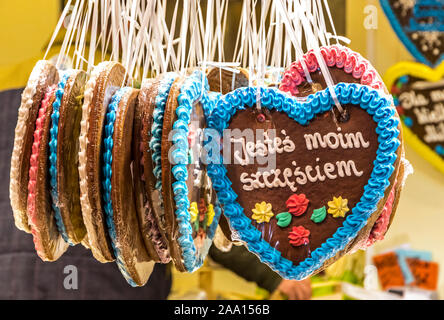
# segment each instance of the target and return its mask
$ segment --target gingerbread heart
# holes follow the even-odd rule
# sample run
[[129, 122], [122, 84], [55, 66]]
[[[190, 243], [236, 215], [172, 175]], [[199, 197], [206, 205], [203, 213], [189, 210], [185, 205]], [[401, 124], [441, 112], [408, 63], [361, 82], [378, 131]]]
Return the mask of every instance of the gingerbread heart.
[[206, 172], [206, 166], [201, 160], [203, 131], [206, 127], [206, 120], [220, 95], [208, 92], [208, 83], [204, 74], [197, 69], [189, 76], [176, 78], [170, 91], [165, 109], [163, 121], [161, 153], [162, 181], [162, 196], [164, 204], [166, 227], [172, 260], [179, 271], [191, 272], [201, 267], [212, 242], [221, 212], [210, 180]]
[[18, 111], [18, 118], [15, 131], [14, 144], [11, 159], [10, 182], [10, 197], [15, 223], [18, 229], [31, 233], [31, 229], [28, 223], [27, 212], [27, 207], [30, 158], [32, 150], [33, 138], [34, 131], [40, 105], [44, 96], [46, 88], [58, 82], [58, 73], [56, 67], [48, 61], [44, 60], [39, 60], [35, 66], [29, 78], [25, 89], [22, 95], [21, 104]]
[[419, 62], [432, 66], [440, 65], [444, 58], [444, 3], [441, 1], [435, 1], [413, 0], [408, 1], [402, 0], [380, 0], [381, 5], [389, 21], [398, 37], [409, 51]]
[[102, 190], [103, 206], [109, 233], [116, 258], [117, 264], [122, 274], [129, 284], [133, 286], [142, 286], [146, 284], [153, 270], [154, 263], [148, 253], [142, 234], [137, 216], [132, 177], [131, 162], [132, 134], [127, 134], [133, 130], [134, 111], [139, 91], [129, 87], [125, 87], [118, 90], [113, 96], [111, 102], [108, 106], [104, 125], [102, 158], [103, 162], [102, 173]]
[[97, 65], [92, 71], [89, 80], [87, 81], [84, 93], [84, 102], [82, 106], [82, 119], [80, 125], [79, 148], [79, 160], [78, 167], [80, 183], [80, 196], [81, 210], [88, 237], [90, 247], [95, 258], [102, 263], [114, 261], [113, 250], [106, 226], [105, 217], [102, 206], [101, 183], [101, 161], [102, 135], [106, 110], [110, 102], [113, 95], [120, 87], [124, 83], [125, 75], [125, 69], [120, 63], [114, 62], [106, 61]]
[[434, 69], [419, 63], [407, 62], [401, 62], [390, 68], [385, 75], [384, 79], [394, 99], [395, 104], [402, 120], [406, 140], [414, 149], [439, 170], [444, 173], [444, 62], [438, 67]]
[[81, 110], [83, 99], [84, 86], [86, 81], [86, 72], [79, 70], [69, 70], [64, 72], [55, 94], [55, 100], [53, 104], [53, 111], [51, 117], [51, 123], [49, 147], [50, 181], [52, 204], [59, 232], [67, 243], [74, 245], [81, 242], [86, 237], [86, 230], [83, 221], [80, 205], [80, 194], [79, 177], [77, 168], [78, 160], [78, 140], [80, 132]]
[[[223, 155], [211, 149], [208, 154], [217, 156], [211, 157], [208, 172], [232, 229], [236, 231], [249, 248], [283, 277], [290, 279], [302, 279], [326, 267], [352, 248], [362, 238], [366, 238], [387, 201], [400, 167], [401, 149], [399, 121], [391, 101], [379, 91], [362, 85], [341, 83], [333, 87], [339, 101], [349, 115], [348, 121], [340, 123], [334, 110], [334, 101], [329, 91], [324, 90], [309, 96], [302, 102], [272, 88], [242, 88], [226, 95], [219, 100], [209, 120], [209, 128], [215, 129], [224, 140]], [[222, 163], [228, 156], [229, 164]], [[260, 108], [255, 105], [259, 98]]]

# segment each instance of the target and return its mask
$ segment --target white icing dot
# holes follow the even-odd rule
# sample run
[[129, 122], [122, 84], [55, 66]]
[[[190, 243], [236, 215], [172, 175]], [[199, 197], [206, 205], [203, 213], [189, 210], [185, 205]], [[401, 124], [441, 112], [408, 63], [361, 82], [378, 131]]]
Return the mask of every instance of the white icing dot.
[[296, 166], [296, 161], [292, 161], [292, 165], [295, 166]]
[[338, 132], [341, 132], [342, 130], [339, 126], [337, 129]]

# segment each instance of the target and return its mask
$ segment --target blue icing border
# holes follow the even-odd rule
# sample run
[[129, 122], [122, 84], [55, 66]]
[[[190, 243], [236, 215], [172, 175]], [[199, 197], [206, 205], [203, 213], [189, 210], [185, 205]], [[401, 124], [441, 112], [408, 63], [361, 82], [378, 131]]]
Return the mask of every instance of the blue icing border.
[[156, 179], [155, 188], [160, 191], [162, 186], [161, 175], [161, 151], [162, 133], [163, 123], [165, 108], [170, 90], [174, 81], [175, 81], [178, 76], [176, 73], [167, 73], [161, 81], [158, 88], [158, 92], [155, 101], [155, 109], [153, 113], [153, 122], [151, 130], [151, 139], [148, 147], [152, 150], [153, 172], [154, 176]]
[[126, 87], [118, 90], [113, 96], [110, 103], [107, 108], [103, 138], [103, 151], [102, 155], [103, 159], [103, 165], [102, 169], [103, 173], [102, 188], [103, 205], [106, 216], [106, 221], [113, 249], [119, 269], [126, 280], [132, 287], [137, 287], [137, 285], [132, 278], [126, 269], [120, 250], [116, 244], [116, 231], [113, 216], [113, 211], [111, 194], [112, 186], [111, 182], [112, 172], [112, 159], [113, 141], [114, 125], [116, 118], [116, 114], [118, 106], [124, 94], [132, 88]]
[[437, 66], [444, 60], [444, 52], [440, 57], [435, 64], [429, 61], [418, 49], [415, 45], [410, 39], [399, 22], [399, 21], [392, 9], [388, 0], [380, 0], [380, 4], [396, 34], [407, 49], [413, 56], [417, 60], [422, 63], [432, 67]]
[[[282, 257], [280, 252], [273, 247], [261, 237], [261, 232], [253, 226], [250, 219], [244, 214], [244, 210], [236, 200], [237, 195], [231, 187], [231, 182], [226, 175], [227, 171], [223, 163], [223, 158], [220, 154], [219, 164], [210, 161], [208, 165], [208, 173], [212, 180], [219, 199], [223, 206], [224, 212], [230, 222], [230, 226], [239, 232], [242, 241], [246, 242], [250, 251], [254, 252], [263, 261], [285, 278], [300, 280], [305, 278], [321, 267], [325, 261], [335, 256], [336, 253], [344, 249], [346, 245], [365, 225], [368, 219], [377, 208], [378, 201], [384, 197], [384, 193], [389, 184], [389, 179], [395, 169], [394, 165], [397, 157], [396, 151], [400, 145], [398, 128], [399, 120], [395, 115], [395, 109], [391, 105], [391, 100], [381, 95], [378, 91], [362, 85], [341, 83], [333, 86], [340, 103], [358, 105], [370, 115], [377, 124], [376, 132], [378, 136], [379, 145], [373, 170], [360, 201], [352, 210], [345, 220], [342, 227], [338, 228], [334, 235], [311, 253], [311, 257], [307, 258], [296, 266], [289, 260]], [[284, 112], [301, 125], [305, 125], [317, 115], [330, 110], [334, 104], [329, 90], [320, 91], [308, 97], [306, 102], [302, 103], [274, 88], [260, 88], [261, 105], [269, 109]], [[257, 96], [257, 88], [250, 87], [237, 89], [221, 98], [218, 103], [209, 120], [208, 127], [215, 129], [221, 134], [223, 130], [227, 128], [231, 119], [238, 110], [242, 110], [255, 104]]]
[[72, 72], [62, 72], [62, 78], [58, 84], [55, 96], [55, 100], [52, 105], [53, 109], [51, 116], [51, 122], [49, 148], [49, 159], [50, 165], [49, 169], [50, 179], [50, 191], [52, 202], [52, 208], [53, 208], [56, 225], [58, 230], [65, 242], [72, 246], [75, 245], [69, 238], [60, 211], [58, 203], [58, 193], [57, 170], [57, 142], [58, 136], [59, 112], [66, 84]]
[[[193, 232], [190, 220], [191, 218], [189, 211], [190, 203], [188, 199], [188, 188], [186, 184], [188, 173], [187, 167], [188, 163], [188, 159], [187, 155], [189, 150], [188, 137], [191, 114], [194, 105], [198, 100], [201, 104], [206, 118], [212, 112], [220, 95], [215, 93], [208, 93], [209, 87], [207, 78], [200, 70], [196, 70], [186, 79], [180, 89], [180, 93], [178, 96], [178, 105], [176, 109], [177, 120], [173, 123], [173, 129], [176, 132], [173, 137], [173, 144], [172, 161], [175, 165], [172, 168], [172, 173], [175, 180], [172, 185], [175, 203], [176, 205], [175, 214], [179, 232], [178, 243], [182, 250], [182, 255], [185, 268], [188, 272], [192, 272], [203, 265], [207, 250], [203, 250], [202, 254], [198, 256], [196, 247], [192, 236]], [[212, 224], [209, 228], [212, 237], [218, 223], [221, 211], [216, 202], [213, 206], [215, 211], [215, 216]], [[209, 239], [209, 233], [205, 239]]]

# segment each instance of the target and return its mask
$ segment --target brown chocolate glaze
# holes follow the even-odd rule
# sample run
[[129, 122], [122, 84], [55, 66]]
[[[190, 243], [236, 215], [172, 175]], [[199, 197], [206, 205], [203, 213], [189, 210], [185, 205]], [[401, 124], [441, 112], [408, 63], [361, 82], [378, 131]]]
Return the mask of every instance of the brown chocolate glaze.
[[[365, 140], [371, 143], [367, 149], [344, 149], [340, 147], [334, 150], [327, 148], [307, 151], [304, 134], [313, 134], [317, 131], [322, 135], [332, 132], [339, 133], [331, 112], [316, 116], [308, 126], [303, 126], [290, 119], [286, 114], [274, 111], [269, 112], [265, 123], [257, 123], [257, 112], [255, 107], [237, 112], [231, 121], [229, 128], [233, 129], [237, 128], [243, 130], [249, 128], [256, 129], [261, 128], [266, 129], [275, 128], [277, 133], [282, 138], [286, 137], [280, 133], [283, 129], [296, 146], [296, 152], [277, 154], [277, 169], [292, 168], [297, 168], [291, 164], [294, 160], [302, 170], [308, 165], [315, 167], [318, 163], [322, 169], [323, 164], [329, 162], [334, 164], [338, 161], [354, 160], [357, 170], [363, 171], [362, 176], [341, 177], [331, 180], [327, 178], [324, 182], [307, 183], [299, 186], [297, 192], [292, 192], [290, 188], [256, 189], [252, 191], [243, 191], [239, 176], [244, 172], [250, 174], [258, 171], [258, 165], [227, 165], [228, 177], [233, 183], [233, 190], [240, 196], [237, 200], [244, 209], [245, 214], [250, 218], [255, 204], [264, 201], [272, 204], [274, 216], [269, 223], [259, 224], [252, 220], [253, 225], [262, 232], [263, 238], [282, 253], [282, 256], [297, 264], [309, 256], [312, 251], [316, 249], [336, 232], [343, 222], [345, 218], [334, 218], [329, 213], [323, 222], [317, 224], [310, 220], [313, 210], [325, 206], [328, 210], [328, 202], [332, 200], [334, 196], [348, 199], [349, 215], [351, 210], [359, 201], [373, 169], [373, 162], [376, 158], [376, 151], [378, 147], [377, 136], [375, 130], [376, 124], [368, 114], [359, 107], [351, 105], [344, 106], [353, 120], [338, 124], [342, 134], [361, 132]], [[288, 212], [285, 202], [294, 193], [299, 194], [304, 193], [310, 201], [307, 211], [300, 217], [293, 217], [290, 226], [281, 229], [277, 224], [276, 215], [282, 212]], [[308, 245], [297, 247], [290, 245], [288, 238], [288, 234], [292, 227], [302, 225], [311, 232]]]
[[[46, 89], [50, 86], [58, 83], [59, 79], [58, 72], [55, 66], [48, 61], [45, 64], [40, 75], [34, 96], [32, 98], [33, 102], [29, 110], [28, 117], [26, 123], [25, 132], [22, 143], [21, 152], [19, 155], [19, 164], [16, 172], [18, 176], [16, 179], [19, 185], [19, 191], [18, 195], [19, 199], [18, 203], [12, 204], [14, 211], [14, 215], [19, 214], [23, 221], [27, 221], [27, 206], [28, 188], [29, 176], [30, 158], [32, 150], [33, 136], [35, 129], [35, 123], [38, 115], [38, 111]], [[19, 226], [25, 231], [29, 233], [31, 232], [29, 225], [24, 224]], [[22, 100], [22, 104], [26, 102]]]
[[237, 68], [239, 71], [239, 73], [235, 73], [221, 68], [214, 67], [209, 71], [207, 75], [210, 91], [219, 92], [223, 94], [226, 94], [238, 88], [243, 87], [248, 87], [249, 81], [248, 71], [242, 68]]
[[60, 212], [69, 238], [72, 242], [76, 244], [82, 241], [86, 235], [86, 229], [83, 221], [80, 204], [80, 191], [78, 167], [79, 138], [80, 132], [80, 123], [82, 115], [83, 96], [86, 79], [86, 72], [76, 69], [67, 81], [60, 108], [57, 144], [57, 164], [58, 196]]

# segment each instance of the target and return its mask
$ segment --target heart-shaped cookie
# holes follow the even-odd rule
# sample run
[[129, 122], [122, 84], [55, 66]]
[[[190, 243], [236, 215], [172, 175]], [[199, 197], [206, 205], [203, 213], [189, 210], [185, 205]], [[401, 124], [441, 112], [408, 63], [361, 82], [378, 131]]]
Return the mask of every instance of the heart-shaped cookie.
[[[231, 160], [230, 164], [223, 164], [223, 157], [213, 158], [220, 162], [208, 164], [208, 171], [231, 226], [252, 251], [284, 277], [291, 279], [302, 279], [326, 267], [352, 248], [359, 239], [366, 238], [388, 199], [400, 166], [401, 151], [399, 136], [399, 119], [390, 99], [386, 98], [381, 92], [362, 85], [341, 83], [333, 87], [339, 101], [349, 115], [349, 121], [339, 123], [333, 110], [335, 104], [328, 89], [309, 96], [301, 102], [275, 89], [242, 88], [226, 95], [219, 101], [210, 118], [209, 127], [217, 130], [222, 137], [225, 129], [232, 129], [228, 137], [224, 135], [224, 156]], [[256, 161], [260, 155], [275, 155], [268, 159], [271, 169]], [[260, 110], [256, 106], [256, 99], [260, 99]]]
[[23, 92], [21, 102], [18, 113], [18, 119], [15, 131], [14, 145], [11, 159], [10, 182], [10, 197], [15, 223], [18, 229], [28, 232], [31, 232], [27, 219], [27, 206], [30, 157], [36, 120], [41, 102], [43, 98], [46, 88], [58, 82], [58, 72], [55, 66], [48, 61], [44, 60], [39, 60], [32, 71], [25, 89]]
[[444, 60], [444, 19], [444, 3], [441, 1], [434, 1], [412, 0], [408, 1], [402, 0], [380, 0], [381, 5], [389, 21], [397, 35], [411, 54], [420, 62], [432, 66], [437, 66]]
[[80, 200], [83, 219], [87, 232], [90, 247], [94, 257], [102, 263], [109, 262], [114, 260], [113, 251], [109, 237], [102, 207], [100, 189], [101, 191], [101, 160], [100, 156], [102, 140], [103, 124], [107, 106], [108, 106], [113, 95], [121, 86], [124, 82], [125, 76], [125, 69], [120, 63], [114, 62], [102, 62], [93, 69], [90, 78], [87, 82], [84, 93], [84, 100], [82, 108], [82, 116], [79, 143], [79, 164], [78, 168], [80, 181]]
[[107, 109], [103, 138], [103, 148], [102, 187], [103, 207], [106, 214], [106, 222], [119, 269], [129, 284], [133, 286], [143, 286], [148, 281], [154, 266], [154, 262], [148, 254], [141, 232], [136, 210], [131, 169], [132, 147], [132, 135], [135, 105], [140, 90], [128, 87], [124, 87], [115, 93]]
[[206, 167], [202, 161], [201, 153], [203, 149], [202, 141], [202, 133], [206, 126], [206, 118], [211, 112], [220, 94], [209, 93], [207, 79], [201, 71], [196, 70], [190, 76], [180, 77], [173, 83], [166, 106], [163, 123], [161, 154], [162, 176], [162, 194], [164, 205], [167, 235], [170, 243], [170, 252], [175, 265], [178, 270], [191, 272], [202, 266], [215, 233], [218, 224], [221, 211], [216, 199], [210, 180], [206, 172]]
[[[144, 240], [150, 255], [155, 262], [168, 263], [171, 259], [168, 247], [168, 242], [165, 230], [165, 225], [161, 192], [161, 186], [153, 172], [161, 174], [161, 170], [153, 170], [156, 163], [160, 168], [160, 141], [162, 126], [158, 124], [163, 122], [163, 118], [165, 107], [166, 99], [173, 80], [177, 76], [173, 74], [162, 75], [155, 79], [143, 79], [135, 110], [133, 136], [133, 172], [136, 202], [136, 208], [138, 213], [140, 226]], [[152, 141], [153, 148], [149, 147]], [[159, 160], [157, 164], [155, 160]]]
[[32, 147], [32, 153], [30, 157], [27, 210], [27, 214], [32, 233], [36, 251], [40, 258], [45, 261], [55, 261], [65, 252], [68, 246], [59, 232], [57, 227], [54, 213], [51, 206], [50, 190], [49, 163], [49, 149], [48, 144], [50, 137], [51, 116], [53, 109], [52, 105], [56, 99], [56, 95], [57, 85], [52, 85], [46, 89], [45, 96], [41, 104], [35, 126], [34, 137]]
[[395, 105], [402, 120], [405, 139], [414, 149], [439, 170], [444, 173], [444, 62], [438, 67], [434, 69], [419, 63], [409, 62], [400, 62], [389, 69], [384, 77], [387, 86], [393, 96]]
[[80, 243], [86, 235], [86, 230], [83, 221], [80, 205], [80, 193], [78, 169], [78, 141], [80, 132], [81, 108], [83, 101], [83, 96], [86, 79], [86, 72], [79, 70], [69, 70], [63, 72], [62, 76], [55, 94], [55, 100], [53, 104], [53, 111], [51, 117], [51, 123], [49, 149], [51, 198], [58, 229], [65, 241], [72, 245]]

